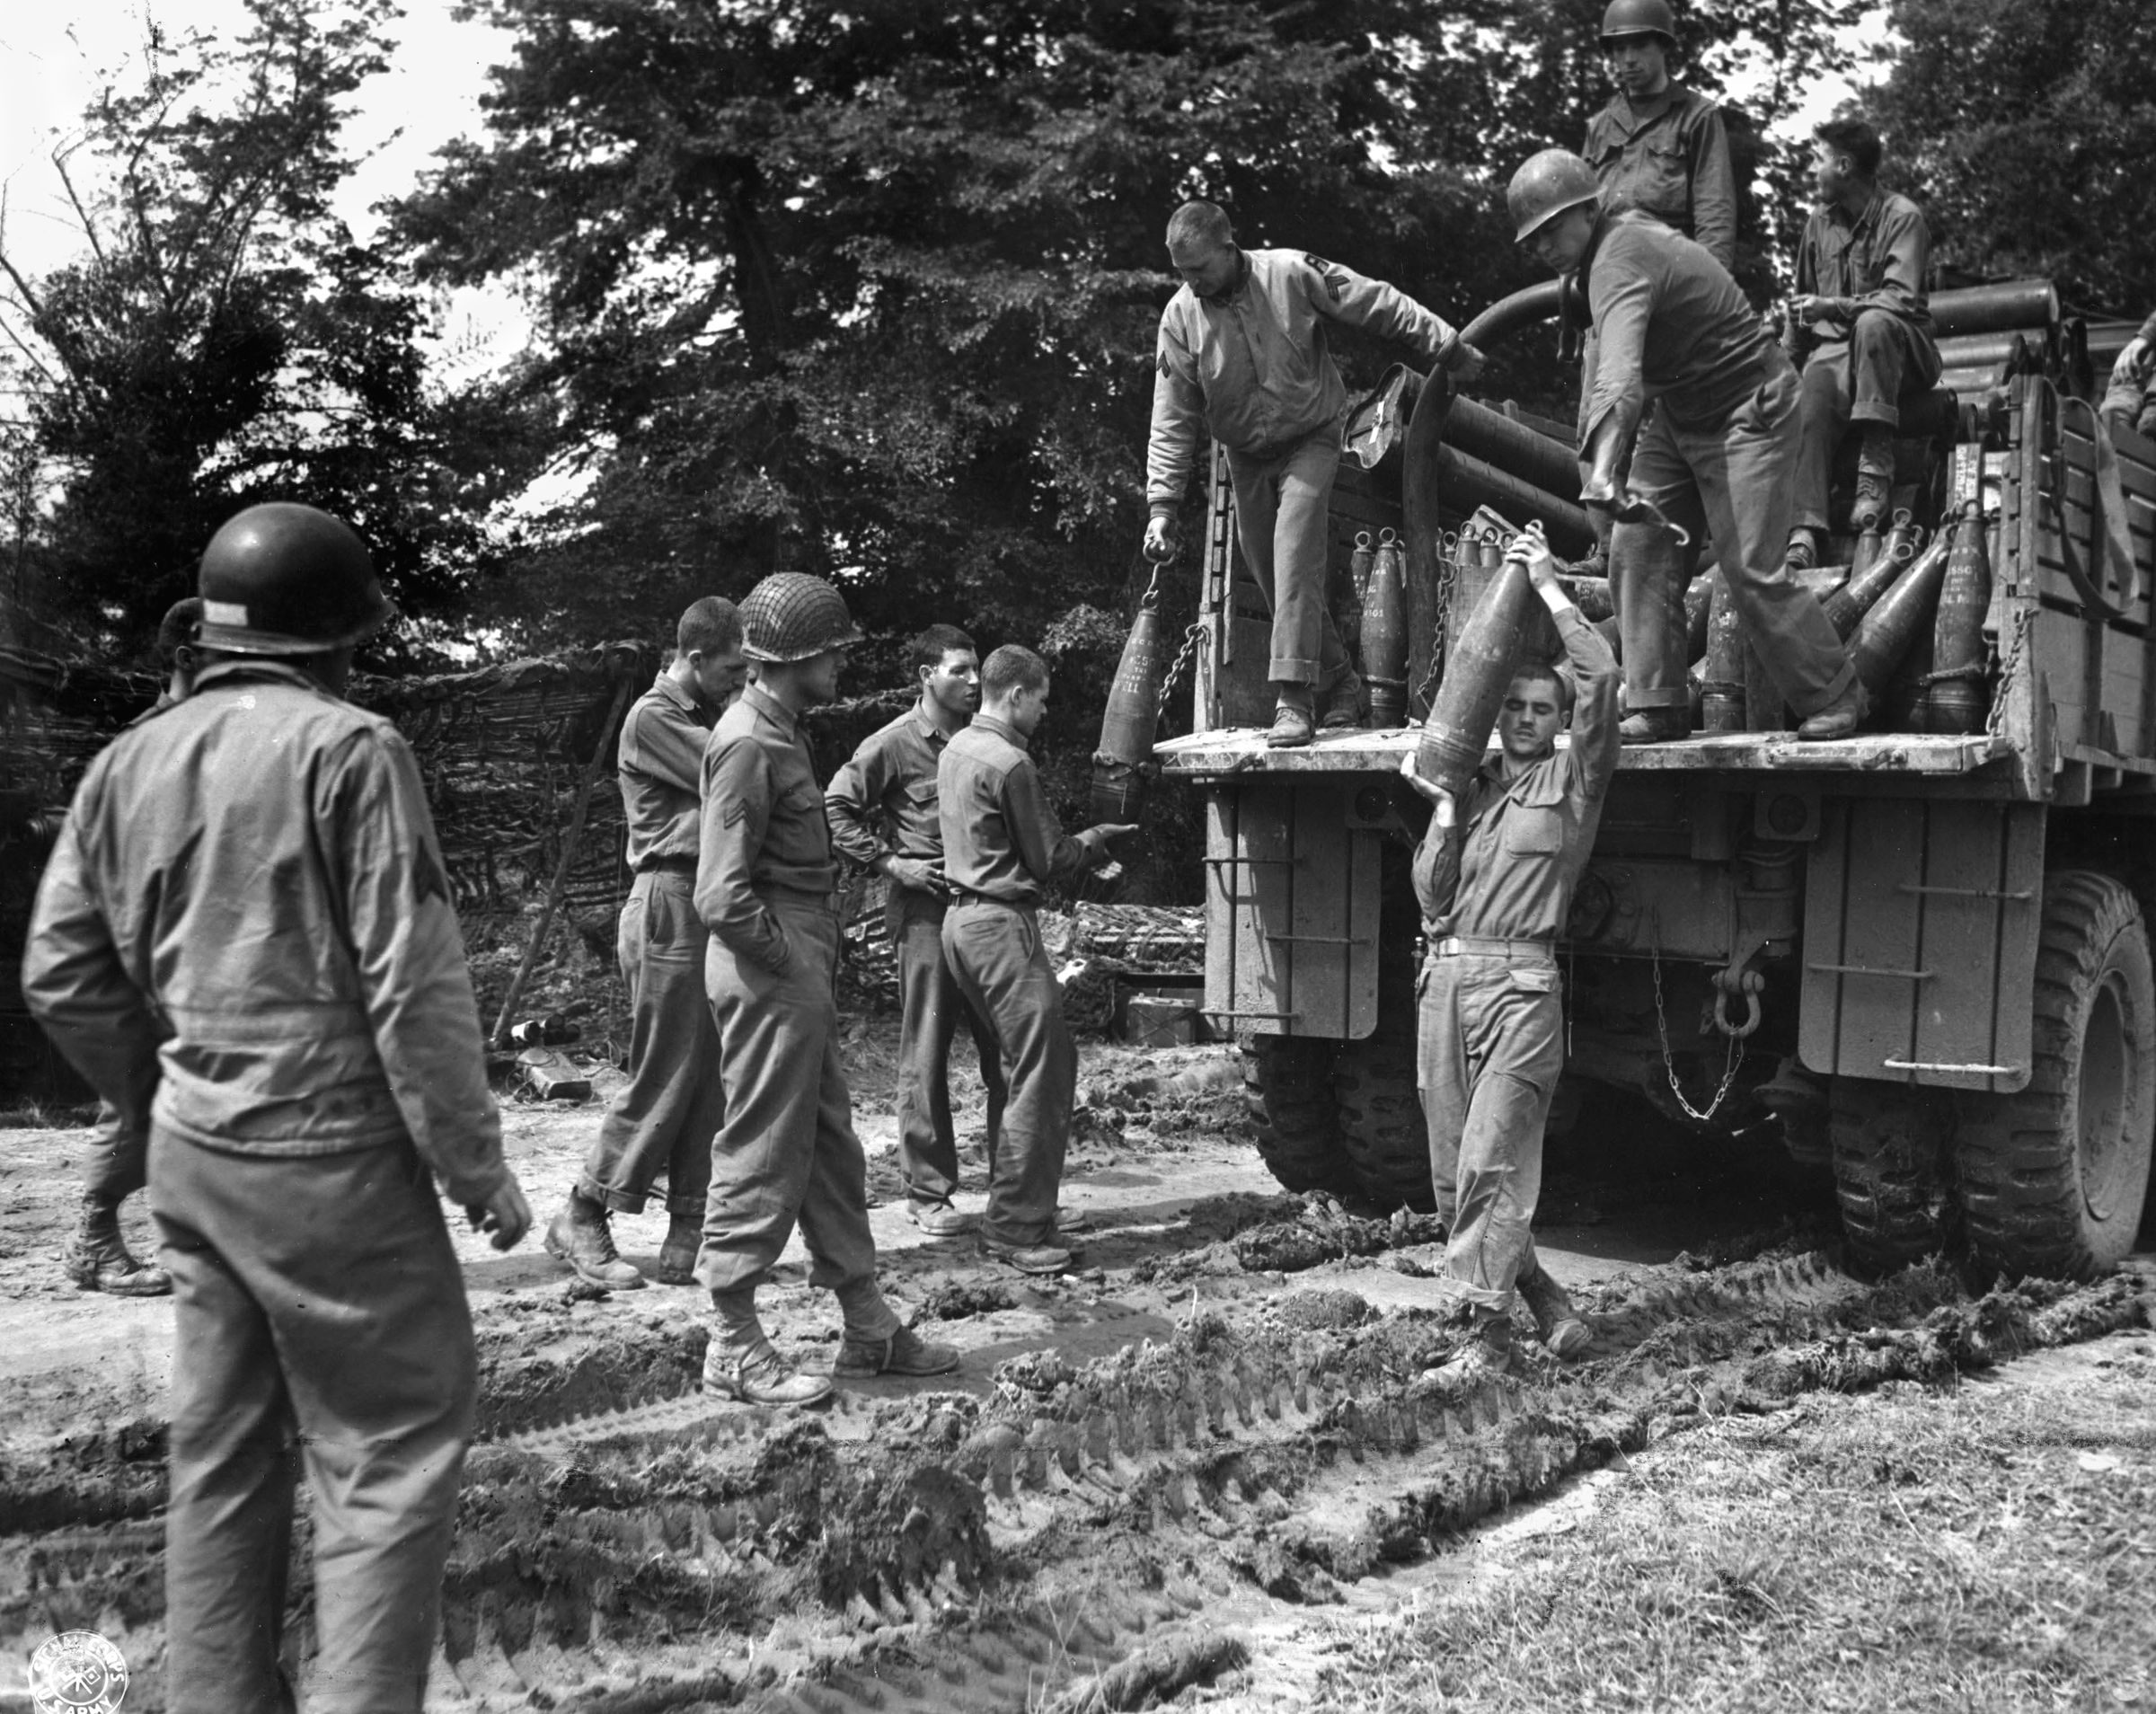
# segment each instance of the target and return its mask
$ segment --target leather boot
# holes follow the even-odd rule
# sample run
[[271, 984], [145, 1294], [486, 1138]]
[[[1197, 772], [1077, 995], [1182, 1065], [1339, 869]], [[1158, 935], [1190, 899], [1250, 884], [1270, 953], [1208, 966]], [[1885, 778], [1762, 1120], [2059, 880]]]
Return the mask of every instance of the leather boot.
[[76, 1231], [63, 1253], [63, 1264], [70, 1278], [82, 1289], [129, 1296], [168, 1295], [172, 1288], [169, 1276], [163, 1268], [141, 1263], [129, 1252], [119, 1231], [118, 1207], [85, 1197]]
[[1683, 740], [1692, 731], [1689, 707], [1666, 707], [1643, 710], [1625, 716], [1620, 722], [1619, 733], [1621, 744], [1641, 745]]
[[901, 1328], [888, 1339], [870, 1341], [846, 1335], [833, 1370], [834, 1377], [852, 1379], [879, 1376], [922, 1377], [950, 1374], [959, 1367], [959, 1353], [954, 1346], [924, 1341], [910, 1329]]
[[1538, 1335], [1545, 1347], [1556, 1357], [1569, 1360], [1584, 1354], [1594, 1337], [1560, 1286], [1539, 1265], [1535, 1272], [1516, 1281], [1516, 1289], [1534, 1319]]
[[1298, 747], [1308, 745], [1315, 735], [1314, 698], [1311, 686], [1283, 682], [1277, 687], [1276, 714], [1266, 741], [1271, 748]]
[[584, 1280], [611, 1291], [641, 1289], [647, 1284], [638, 1269], [620, 1258], [611, 1231], [608, 1211], [603, 1206], [573, 1191], [544, 1234], [543, 1247], [547, 1253], [568, 1263]]
[[1431, 1378], [1445, 1386], [1464, 1385], [1510, 1375], [1514, 1370], [1510, 1323], [1505, 1317], [1491, 1317], [1485, 1321], [1465, 1344], [1443, 1363], [1425, 1372]]
[[1894, 472], [1893, 431], [1883, 425], [1867, 424], [1863, 430], [1859, 459], [1857, 488], [1851, 508], [1851, 525], [1858, 532], [1878, 527], [1890, 502]]
[[804, 1407], [819, 1403], [829, 1398], [833, 1384], [828, 1377], [798, 1372], [766, 1343], [748, 1351], [738, 1350], [715, 1337], [708, 1347], [702, 1376], [702, 1390], [707, 1395], [770, 1407]]
[[1833, 703], [1804, 720], [1798, 728], [1797, 736], [1802, 741], [1827, 741], [1853, 736], [1870, 708], [1869, 694], [1860, 682], [1852, 678], [1851, 684]]
[[1364, 686], [1360, 676], [1351, 667], [1344, 668], [1324, 691], [1320, 724], [1324, 730], [1348, 729], [1360, 727], [1364, 721]]

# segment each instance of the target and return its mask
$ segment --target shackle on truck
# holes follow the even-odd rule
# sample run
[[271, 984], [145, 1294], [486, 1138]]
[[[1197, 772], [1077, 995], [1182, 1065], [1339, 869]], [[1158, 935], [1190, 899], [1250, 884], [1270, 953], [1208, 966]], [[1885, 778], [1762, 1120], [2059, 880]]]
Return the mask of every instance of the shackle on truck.
[[[1775, 1134], [1795, 1162], [1832, 1171], [1851, 1261], [1877, 1271], [1964, 1242], [1977, 1263], [2013, 1274], [2086, 1277], [2131, 1250], [2144, 1214], [2156, 1126], [2156, 443], [2098, 421], [2093, 375], [2133, 329], [2067, 315], [2046, 280], [1933, 293], [1945, 375], [1899, 427], [1888, 527], [1853, 533], [1854, 437], [1841, 450], [1824, 564], [1800, 573], [1850, 645], [1874, 711], [1851, 738], [1799, 744], [1721, 588], [1710, 543], [1692, 543], [1682, 625], [1690, 642], [1692, 737], [1625, 748], [1558, 953], [1570, 1050], [1550, 1123], [1568, 1127], [1592, 1083], [1627, 1089], [1703, 1137]], [[1422, 948], [1409, 867], [1429, 810], [1398, 775], [1513, 533], [1536, 522], [1561, 557], [1592, 552], [1570, 430], [1519, 408], [1455, 394], [1446, 377], [1396, 367], [1349, 411], [1330, 508], [1328, 596], [1372, 693], [1374, 726], [1268, 750], [1268, 611], [1238, 548], [1224, 454], [1214, 451], [1191, 663], [1193, 730], [1154, 747], [1152, 766], [1204, 798], [1206, 1021], [1241, 1045], [1260, 1153], [1286, 1188], [1352, 1191], [1383, 1206], [1432, 1206], [1429, 1157], [1415, 1081], [1415, 979]], [[1557, 314], [1558, 281], [1515, 293], [1462, 331], [1479, 347]], [[1574, 599], [1616, 642], [1607, 580], [1575, 575]], [[1556, 652], [1539, 609], [1521, 623], [1521, 657]], [[1157, 675], [1163, 652], [1155, 629], [1135, 670]]]

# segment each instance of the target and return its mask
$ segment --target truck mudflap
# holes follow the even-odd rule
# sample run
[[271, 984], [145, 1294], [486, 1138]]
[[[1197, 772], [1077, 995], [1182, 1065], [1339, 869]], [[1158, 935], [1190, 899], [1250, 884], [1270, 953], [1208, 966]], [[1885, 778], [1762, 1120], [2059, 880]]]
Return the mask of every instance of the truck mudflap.
[[2032, 1070], [2031, 1003], [2042, 906], [2045, 806], [1975, 800], [1852, 798], [1828, 800], [1807, 863], [1798, 1056], [1807, 1070], [1841, 1076], [2006, 1093], [2026, 1087]]
[[[1206, 792], [1206, 1012], [1218, 1031], [1356, 1039], [1370, 1036], [1377, 1021], [1383, 832], [1372, 817], [1357, 814], [1356, 796], [1369, 782], [1320, 776], [1287, 776]], [[1413, 937], [1413, 923], [1392, 924], [1392, 932]], [[1387, 801], [1382, 789], [1375, 796], [1380, 817]]]

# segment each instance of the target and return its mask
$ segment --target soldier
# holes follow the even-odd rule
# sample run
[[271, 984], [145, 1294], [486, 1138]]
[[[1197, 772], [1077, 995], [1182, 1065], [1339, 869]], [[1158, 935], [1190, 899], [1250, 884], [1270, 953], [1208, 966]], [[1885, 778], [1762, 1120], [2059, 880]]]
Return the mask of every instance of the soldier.
[[[1460, 802], [1420, 778], [1409, 754], [1401, 771], [1436, 807], [1412, 869], [1429, 950], [1421, 978], [1417, 1066], [1440, 1215], [1449, 1231], [1445, 1268], [1472, 1305], [1476, 1336], [1444, 1373], [1473, 1378], [1509, 1367], [1513, 1296], [1524, 1298], [1546, 1347], [1560, 1358], [1578, 1355], [1591, 1337], [1561, 1289], [1538, 1264], [1529, 1232], [1540, 1188], [1544, 1122], [1563, 1058], [1562, 1006], [1554, 948], [1587, 859], [1618, 755], [1616, 664], [1600, 633], [1580, 615], [1558, 580], [1554, 561], [1538, 537], [1523, 535], [1512, 547], [1554, 619], [1577, 684], [1577, 694], [1554, 666], [1533, 665], [1513, 677], [1498, 723], [1501, 758], [1484, 768]], [[1555, 734], [1569, 723], [1570, 745], [1558, 753]]]
[[1666, 517], [1697, 540], [1710, 533], [1729, 591], [1780, 695], [1802, 718], [1798, 738], [1826, 740], [1853, 733], [1867, 706], [1844, 649], [1818, 603], [1785, 567], [1790, 485], [1800, 429], [1798, 375], [1727, 272], [1701, 246], [1639, 212], [1605, 213], [1593, 172], [1581, 158], [1553, 148], [1533, 156], [1513, 177], [1507, 195], [1519, 243], [1533, 243], [1547, 267], [1581, 278], [1596, 332], [1594, 368], [1582, 376], [1582, 502], [1616, 519], [1619, 533], [1637, 525], [1650, 535], [1655, 552], [1626, 552], [1621, 536], [1613, 546], [1628, 708], [1623, 742], [1683, 738], [1689, 729], [1681, 562], [1675, 534], [1659, 526]]
[[1005, 1091], [993, 1032], [964, 998], [944, 954], [941, 934], [949, 897], [938, 806], [938, 765], [950, 738], [964, 728], [980, 705], [979, 662], [972, 639], [952, 625], [933, 623], [915, 641], [910, 658], [919, 698], [914, 707], [866, 738], [826, 789], [825, 806], [834, 842], [841, 851], [888, 879], [888, 927], [897, 952], [902, 1005], [897, 1101], [901, 1165], [910, 1218], [932, 1237], [955, 1236], [968, 1224], [952, 1205], [959, 1170], [948, 1087], [948, 1054], [961, 1020], [976, 1045], [985, 1090], [991, 1157], [1000, 1133]]
[[732, 602], [709, 596], [690, 605], [677, 623], [675, 658], [628, 711], [618, 740], [617, 761], [634, 880], [618, 925], [618, 957], [632, 1013], [629, 1082], [614, 1097], [565, 1206], [545, 1233], [544, 1247], [590, 1282], [613, 1289], [641, 1289], [643, 1276], [618, 1255], [610, 1227], [610, 1211], [640, 1214], [658, 1176], [666, 1175], [668, 1228], [656, 1275], [663, 1285], [692, 1285], [710, 1180], [711, 1144], [725, 1114], [719, 1046], [703, 986], [708, 934], [694, 910], [702, 754], [711, 726], [741, 689], [747, 668], [739, 616]]
[[2132, 340], [2117, 353], [2099, 410], [2108, 427], [2115, 430], [2134, 428], [2145, 435], [2156, 436], [2156, 311], [2152, 311]]
[[[171, 1278], [163, 1268], [139, 1261], [128, 1249], [119, 1224], [119, 1209], [126, 1197], [147, 1185], [147, 1131], [127, 1123], [113, 1104], [101, 1100], [77, 1228], [63, 1255], [63, 1267], [80, 1288], [133, 1297], [170, 1294]], [[129, 724], [137, 727], [190, 695], [199, 662], [196, 637], [200, 614], [200, 597], [191, 596], [172, 605], [161, 623], [156, 644], [168, 678], [153, 707]]]
[[947, 881], [956, 897], [941, 926], [944, 950], [964, 996], [993, 1026], [1010, 1091], [1001, 1136], [992, 1157], [981, 1249], [1028, 1273], [1054, 1275], [1072, 1263], [1056, 1201], [1074, 1097], [1076, 1054], [1061, 1007], [1061, 991], [1040, 936], [1036, 906], [1047, 884], [1072, 879], [1107, 862], [1112, 840], [1136, 828], [1108, 824], [1066, 836], [1047, 801], [1027, 745], [1049, 703], [1050, 678], [1045, 661], [1028, 649], [1009, 644], [994, 650], [982, 668], [982, 709], [972, 724], [949, 740], [939, 764], [939, 806]]
[[1808, 217], [1797, 258], [1797, 290], [1784, 333], [1789, 355], [1802, 367], [1800, 464], [1787, 558], [1793, 567], [1814, 567], [1829, 526], [1827, 514], [1832, 463], [1842, 436], [1853, 425], [1860, 430], [1857, 489], [1851, 521], [1860, 530], [1878, 526], [1889, 501], [1894, 473], [1894, 439], [1904, 394], [1929, 390], [1941, 373], [1925, 295], [1931, 239], [1925, 216], [1913, 200], [1878, 190], [1876, 181], [1882, 153], [1881, 140], [1870, 126], [1851, 119], [1815, 128], [1815, 183], [1822, 203]]
[[1328, 348], [1325, 323], [1338, 321], [1412, 344], [1462, 382], [1480, 373], [1483, 358], [1440, 318], [1393, 288], [1304, 252], [1238, 249], [1226, 214], [1213, 203], [1193, 200], [1176, 210], [1166, 233], [1171, 262], [1184, 282], [1161, 316], [1148, 457], [1146, 553], [1162, 559], [1171, 552], [1172, 524], [1194, 464], [1201, 427], [1226, 448], [1235, 500], [1238, 539], [1274, 621], [1269, 669], [1277, 704], [1268, 744], [1287, 747], [1310, 742], [1316, 724], [1351, 728], [1360, 720], [1362, 689], [1325, 601], [1328, 499], [1338, 464], [1347, 392]]
[[1671, 81], [1667, 61], [1676, 48], [1674, 17], [1666, 0], [1610, 0], [1599, 35], [1604, 61], [1618, 93], [1589, 123], [1581, 153], [1594, 170], [1610, 213], [1637, 209], [1701, 243], [1727, 270], [1735, 271], [1736, 199], [1727, 138], [1716, 104]]
[[25, 994], [58, 1045], [129, 1123], [148, 1126], [150, 1196], [176, 1301], [165, 1577], [169, 1709], [175, 1714], [269, 1714], [295, 1706], [279, 1663], [294, 1482], [302, 1469], [314, 1502], [315, 1710], [418, 1714], [438, 1627], [439, 1588], [475, 1397], [475, 1355], [464, 1287], [429, 1173], [501, 1250], [521, 1239], [531, 1214], [503, 1156], [473, 992], [417, 764], [393, 727], [342, 700], [355, 648], [389, 613], [364, 544], [343, 523], [303, 505], [250, 507], [217, 531], [200, 564], [202, 668], [188, 699], [117, 738], [90, 766], [40, 890], [23, 967]]
[[771, 1347], [756, 1313], [755, 1294], [799, 1224], [811, 1259], [810, 1283], [833, 1288], [844, 1311], [844, 1340], [832, 1374], [839, 1377], [942, 1374], [959, 1366], [955, 1347], [925, 1343], [898, 1321], [877, 1286], [862, 1148], [853, 1128], [834, 987], [840, 929], [832, 899], [836, 876], [823, 801], [799, 721], [808, 709], [834, 700], [846, 649], [861, 639], [838, 593], [821, 578], [782, 572], [761, 580], [741, 606], [747, 657], [757, 664], [755, 682], [720, 719], [703, 755], [701, 846], [694, 903], [711, 937], [705, 977], [720, 1042], [727, 1114], [716, 1145], [698, 1277], [711, 1292], [717, 1323], [702, 1371], [706, 1392], [765, 1405], [812, 1405], [829, 1395], [831, 1379], [798, 1373]]

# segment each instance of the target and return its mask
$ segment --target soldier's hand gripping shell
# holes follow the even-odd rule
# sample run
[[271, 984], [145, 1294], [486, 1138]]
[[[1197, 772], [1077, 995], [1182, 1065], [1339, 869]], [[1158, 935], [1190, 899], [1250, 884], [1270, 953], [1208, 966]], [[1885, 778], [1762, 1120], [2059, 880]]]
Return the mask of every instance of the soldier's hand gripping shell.
[[1455, 803], [1452, 793], [1423, 778], [1418, 772], [1416, 754], [1411, 751], [1402, 756], [1399, 772], [1415, 791], [1433, 804], [1436, 823], [1440, 827], [1450, 828], [1456, 825]]

